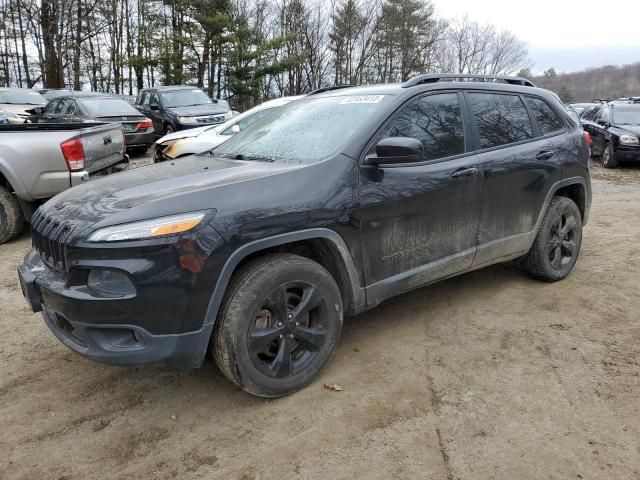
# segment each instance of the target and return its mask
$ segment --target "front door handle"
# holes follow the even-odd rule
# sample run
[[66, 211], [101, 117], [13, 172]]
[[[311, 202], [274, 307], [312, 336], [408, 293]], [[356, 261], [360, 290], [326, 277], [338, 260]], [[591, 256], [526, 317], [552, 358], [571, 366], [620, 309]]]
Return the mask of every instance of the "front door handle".
[[540, 151], [536, 156], [537, 159], [540, 160], [547, 160], [553, 157], [554, 156], [554, 152], [552, 151]]
[[476, 175], [480, 172], [477, 168], [473, 167], [472, 168], [468, 168], [455, 171], [450, 176], [454, 178], [467, 177]]

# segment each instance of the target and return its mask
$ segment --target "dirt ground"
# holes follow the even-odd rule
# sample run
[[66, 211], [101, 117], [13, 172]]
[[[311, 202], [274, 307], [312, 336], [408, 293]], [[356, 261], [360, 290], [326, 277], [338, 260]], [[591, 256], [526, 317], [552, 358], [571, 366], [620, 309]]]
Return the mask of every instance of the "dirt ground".
[[[640, 479], [640, 168], [606, 171], [594, 164], [594, 201], [591, 220], [585, 230], [582, 253], [573, 275], [558, 284], [545, 284], [528, 279], [512, 266], [500, 266], [469, 274], [398, 297], [368, 313], [346, 320], [341, 345], [319, 379], [302, 391], [284, 399], [266, 400], [248, 396], [225, 381], [210, 360], [198, 371], [184, 372], [149, 366], [121, 368], [93, 364], [68, 350], [49, 333], [39, 315], [29, 313], [18, 286], [15, 268], [30, 245], [26, 235], [0, 249], [0, 479], [324, 479]], [[342, 393], [323, 389], [324, 382], [344, 385]]]

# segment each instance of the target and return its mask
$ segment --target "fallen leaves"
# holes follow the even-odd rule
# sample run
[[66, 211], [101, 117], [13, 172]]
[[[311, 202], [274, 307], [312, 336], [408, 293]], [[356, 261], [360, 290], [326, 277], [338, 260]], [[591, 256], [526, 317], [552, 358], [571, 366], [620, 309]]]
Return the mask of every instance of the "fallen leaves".
[[328, 390], [335, 391], [340, 392], [338, 391], [343, 391], [343, 387], [341, 385], [337, 384], [333, 383], [335, 384], [324, 384], [324, 388]]

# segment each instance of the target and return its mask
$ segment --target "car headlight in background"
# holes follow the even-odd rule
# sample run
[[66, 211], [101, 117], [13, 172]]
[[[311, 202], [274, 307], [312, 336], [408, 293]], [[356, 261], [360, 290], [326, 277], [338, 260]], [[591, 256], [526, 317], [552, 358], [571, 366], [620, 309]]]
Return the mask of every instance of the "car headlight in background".
[[102, 228], [96, 231], [89, 237], [88, 241], [95, 242], [104, 242], [153, 238], [166, 236], [189, 231], [200, 225], [205, 216], [205, 212], [195, 212], [193, 213], [182, 214], [135, 222]]
[[198, 123], [196, 117], [187, 117], [179, 116], [177, 119], [179, 123], [184, 124], [196, 124]]
[[636, 145], [640, 143], [640, 142], [637, 136], [629, 135], [621, 135], [619, 139], [619, 140], [621, 144]]

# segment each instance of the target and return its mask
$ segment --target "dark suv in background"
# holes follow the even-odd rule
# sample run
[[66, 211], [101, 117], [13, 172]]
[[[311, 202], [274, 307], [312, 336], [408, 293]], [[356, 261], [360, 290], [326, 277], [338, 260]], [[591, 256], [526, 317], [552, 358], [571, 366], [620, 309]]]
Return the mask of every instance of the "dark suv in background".
[[592, 140], [592, 152], [601, 157], [603, 166], [607, 168], [616, 168], [621, 161], [640, 161], [640, 103], [612, 102], [598, 104], [582, 113], [581, 119], [584, 130], [589, 133]]
[[156, 136], [162, 136], [180, 130], [222, 123], [232, 117], [232, 113], [229, 103], [222, 99], [213, 100], [203, 91], [199, 88], [184, 86], [164, 86], [141, 90], [138, 94], [134, 106], [146, 116], [152, 120]]
[[42, 311], [47, 326], [68, 347], [86, 357], [106, 363], [125, 364], [160, 361], [184, 367], [199, 367], [210, 348], [223, 375], [246, 391], [270, 398], [298, 390], [312, 381], [336, 349], [345, 316], [361, 313], [392, 297], [427, 284], [493, 264], [518, 259], [531, 276], [548, 282], [564, 279], [576, 264], [591, 203], [589, 152], [583, 133], [553, 94], [522, 78], [421, 75], [399, 85], [382, 85], [331, 90], [286, 104], [208, 153], [144, 167], [76, 187], [52, 199], [37, 211], [33, 220], [34, 247], [18, 270], [23, 291], [33, 311]]

